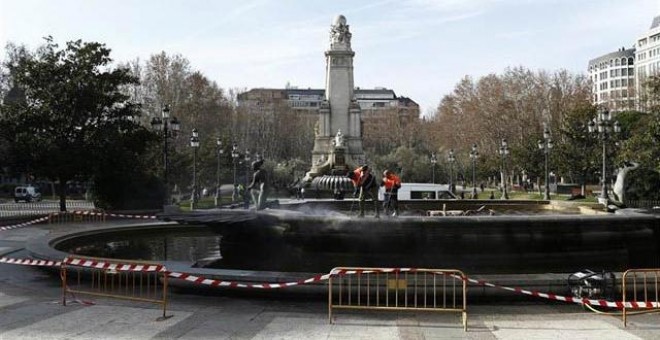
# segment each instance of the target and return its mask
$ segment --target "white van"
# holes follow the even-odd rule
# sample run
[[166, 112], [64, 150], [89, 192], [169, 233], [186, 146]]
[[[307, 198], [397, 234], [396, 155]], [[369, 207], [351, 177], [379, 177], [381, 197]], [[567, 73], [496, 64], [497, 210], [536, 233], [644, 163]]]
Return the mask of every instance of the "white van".
[[14, 191], [14, 199], [17, 204], [20, 201], [30, 202], [35, 201], [41, 201], [41, 195], [35, 187], [31, 186], [17, 186]]
[[[449, 191], [449, 186], [445, 184], [415, 183], [408, 183], [404, 182], [398, 192], [397, 198], [399, 201], [404, 200], [426, 200], [449, 199], [454, 199], [457, 197]], [[384, 187], [381, 187], [379, 191], [379, 200], [384, 200]]]

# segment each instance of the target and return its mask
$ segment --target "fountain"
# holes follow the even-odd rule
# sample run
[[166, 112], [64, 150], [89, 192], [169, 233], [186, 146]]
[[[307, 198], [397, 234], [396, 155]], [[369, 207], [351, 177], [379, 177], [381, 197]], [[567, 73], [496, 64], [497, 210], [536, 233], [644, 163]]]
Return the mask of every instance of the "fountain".
[[[196, 268], [216, 277], [236, 277], [244, 281], [280, 281], [289, 274], [324, 273], [336, 266], [457, 268], [471, 274], [533, 273], [561, 272], [572, 273], [587, 267], [598, 270], [621, 271], [633, 267], [660, 267], [660, 220], [658, 216], [633, 212], [626, 214], [601, 213], [596, 215], [554, 214], [492, 215], [491, 211], [511, 206], [540, 208], [539, 202], [486, 200], [402, 201], [400, 205], [409, 215], [396, 218], [354, 218], [345, 213], [357, 203], [353, 200], [304, 200], [275, 209], [256, 210], [222, 209], [187, 212], [168, 212], [158, 216], [163, 220], [179, 223], [155, 225], [136, 225], [50, 236], [38, 250], [30, 249], [35, 257], [60, 259], [68, 253], [165, 261], [170, 269], [175, 262], [184, 273]], [[313, 166], [304, 179], [320, 190], [351, 190], [352, 186], [344, 174], [364, 161], [360, 122], [360, 109], [352, 99], [353, 83], [351, 37], [345, 17], [339, 15], [332, 26], [330, 48], [327, 52], [326, 99], [321, 106], [312, 156]], [[446, 216], [424, 216], [410, 211], [444, 210]], [[449, 216], [452, 210], [487, 212], [470, 216]]]
[[[622, 271], [634, 267], [658, 267], [660, 263], [660, 219], [656, 216], [638, 213], [590, 215], [523, 215], [447, 216], [440, 217], [410, 216], [377, 220], [373, 218], [356, 219], [337, 212], [319, 210], [315, 213], [269, 209], [260, 211], [229, 210], [161, 215], [165, 219], [180, 222], [173, 225], [144, 228], [137, 226], [119, 232], [115, 229], [108, 231], [65, 236], [51, 242], [52, 246], [62, 251], [95, 256], [136, 256], [143, 259], [177, 261], [200, 267], [222, 269], [279, 272], [272, 277], [283, 276], [281, 272], [296, 273], [323, 273], [336, 266], [457, 268], [471, 274], [573, 272], [586, 268]], [[177, 257], [162, 253], [178, 247], [183, 255]], [[189, 240], [201, 237], [207, 241], [196, 241], [194, 248]], [[205, 249], [194, 256], [189, 254]]]

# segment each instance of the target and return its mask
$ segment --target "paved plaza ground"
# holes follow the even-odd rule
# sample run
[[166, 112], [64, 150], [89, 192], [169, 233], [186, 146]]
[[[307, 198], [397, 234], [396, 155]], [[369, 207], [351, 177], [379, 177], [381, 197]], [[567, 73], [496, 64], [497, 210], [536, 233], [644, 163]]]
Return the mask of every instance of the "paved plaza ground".
[[[93, 301], [94, 305], [74, 304], [63, 306], [59, 303], [61, 295], [60, 283], [57, 277], [38, 268], [11, 264], [0, 264], [0, 339], [262, 339], [452, 339], [456, 338], [481, 339], [660, 339], [660, 314], [647, 314], [630, 317], [628, 328], [623, 328], [620, 317], [594, 314], [577, 305], [526, 299], [511, 299], [506, 302], [482, 302], [468, 306], [468, 332], [463, 331], [459, 316], [455, 314], [392, 312], [336, 311], [334, 324], [328, 323], [327, 302], [323, 295], [292, 296], [285, 291], [266, 294], [259, 294], [216, 291], [212, 294], [200, 295], [173, 289], [168, 313], [174, 316], [164, 321], [155, 321], [163, 313], [156, 305], [101, 298], [85, 298]], [[49, 233], [52, 228], [62, 228], [61, 225], [36, 225], [0, 232], [0, 256], [24, 258], [28, 253], [22, 249], [28, 239]]]

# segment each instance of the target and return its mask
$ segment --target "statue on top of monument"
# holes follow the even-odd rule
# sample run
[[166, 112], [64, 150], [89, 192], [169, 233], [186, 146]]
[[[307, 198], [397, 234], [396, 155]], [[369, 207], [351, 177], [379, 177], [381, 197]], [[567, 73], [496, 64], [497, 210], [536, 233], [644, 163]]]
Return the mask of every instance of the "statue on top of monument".
[[343, 43], [350, 46], [351, 34], [349, 31], [349, 27], [346, 23], [346, 19], [342, 14], [336, 17], [331, 29], [331, 43]]

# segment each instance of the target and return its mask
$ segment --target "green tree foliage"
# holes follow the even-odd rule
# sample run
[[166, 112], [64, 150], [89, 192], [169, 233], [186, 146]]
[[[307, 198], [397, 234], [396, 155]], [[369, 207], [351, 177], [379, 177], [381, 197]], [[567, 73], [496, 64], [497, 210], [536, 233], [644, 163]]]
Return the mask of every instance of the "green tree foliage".
[[650, 104], [648, 112], [641, 112], [633, 111], [618, 113], [617, 118], [621, 123], [624, 132], [621, 151], [619, 158], [620, 161], [635, 161], [642, 167], [660, 171], [660, 104], [660, 77], [652, 76], [645, 85], [648, 92], [648, 98], [646, 98]]
[[[152, 135], [137, 122], [141, 107], [128, 101], [128, 97], [120, 91], [122, 86], [134, 84], [138, 81], [124, 68], [111, 69], [110, 49], [99, 43], [76, 41], [68, 42], [62, 49], [48, 37], [45, 44], [33, 53], [18, 53], [7, 65], [11, 86], [22, 91], [21, 97], [13, 100], [6, 100], [0, 107], [0, 137], [11, 144], [10, 152], [13, 156], [15, 166], [40, 178], [47, 178], [59, 183], [60, 210], [66, 210], [66, 183], [71, 180], [101, 179], [113, 172], [122, 172], [123, 176], [131, 176], [133, 170]], [[101, 190], [96, 193], [102, 198], [107, 192]], [[105, 187], [97, 185], [97, 190]]]
[[600, 166], [600, 160], [599, 143], [595, 136], [589, 134], [587, 124], [596, 116], [597, 108], [589, 103], [585, 102], [566, 113], [560, 123], [558, 136], [554, 137], [556, 139], [555, 148], [551, 151], [557, 168], [559, 173], [567, 178], [569, 182], [581, 184], [584, 192], [584, 187], [590, 174], [593, 174]]

